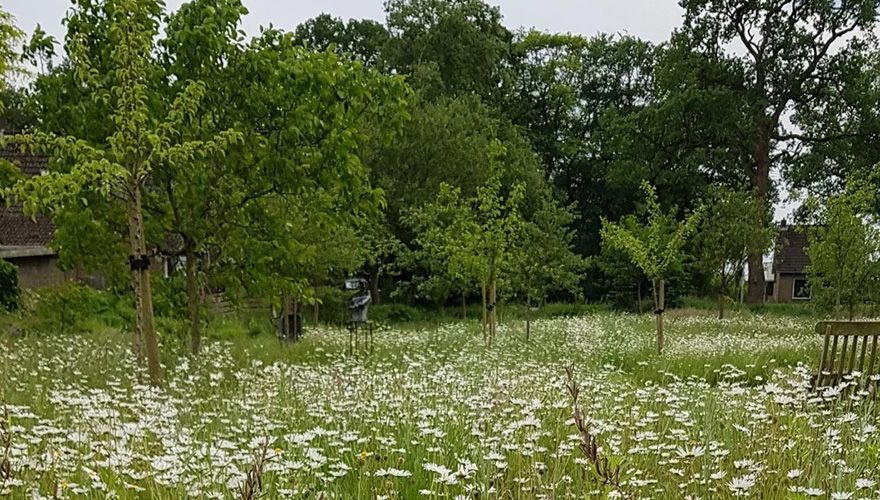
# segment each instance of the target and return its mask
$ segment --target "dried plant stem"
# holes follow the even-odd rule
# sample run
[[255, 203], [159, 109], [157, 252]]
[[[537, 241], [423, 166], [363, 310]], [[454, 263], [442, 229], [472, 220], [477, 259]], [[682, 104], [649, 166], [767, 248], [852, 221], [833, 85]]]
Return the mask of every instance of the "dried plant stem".
[[10, 458], [11, 454], [12, 438], [12, 433], [9, 414], [6, 406], [4, 393], [0, 392], [0, 479], [8, 480], [12, 478], [12, 470]]
[[253, 462], [244, 482], [239, 486], [238, 497], [241, 500], [255, 500], [262, 495], [263, 485], [262, 478], [265, 471], [265, 466], [268, 461], [268, 454], [269, 446], [268, 441], [260, 449], [254, 452]]
[[579, 403], [580, 387], [575, 378], [573, 367], [566, 367], [567, 389], [572, 400], [574, 424], [580, 434], [579, 448], [587, 460], [593, 467], [597, 478], [602, 484], [617, 488], [621, 488], [620, 476], [621, 468], [620, 464], [613, 465], [606, 456], [600, 454], [596, 436], [591, 432], [585, 420]]

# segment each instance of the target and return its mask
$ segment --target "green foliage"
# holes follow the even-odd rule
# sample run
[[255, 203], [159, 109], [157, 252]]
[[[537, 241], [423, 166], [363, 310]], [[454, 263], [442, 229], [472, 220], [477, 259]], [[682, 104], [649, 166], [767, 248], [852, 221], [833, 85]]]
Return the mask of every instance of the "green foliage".
[[12, 14], [1, 8], [0, 9], [0, 78], [4, 87], [8, 85], [8, 78], [12, 75], [21, 71], [19, 64], [19, 56], [17, 52], [17, 46], [24, 36], [24, 34], [15, 24], [15, 19]]
[[501, 10], [480, 0], [387, 0], [385, 4], [388, 30], [391, 36], [386, 48], [388, 65], [401, 73], [411, 75], [410, 81], [420, 93], [431, 98], [442, 96], [454, 96], [473, 93], [491, 101], [496, 98], [504, 78], [505, 63], [510, 49], [511, 34], [501, 23]]
[[766, 206], [756, 201], [751, 193], [720, 188], [710, 190], [707, 212], [701, 223], [696, 240], [698, 258], [697, 265], [704, 272], [711, 276], [714, 286], [719, 292], [719, 301], [720, 313], [723, 317], [723, 302], [730, 291], [730, 287], [743, 272], [744, 265], [749, 255], [757, 252], [764, 254], [772, 244], [774, 231], [761, 223], [768, 218]]
[[383, 64], [383, 53], [389, 38], [389, 33], [382, 24], [371, 20], [359, 20], [353, 19], [346, 22], [341, 19], [333, 17], [327, 14], [322, 14], [307, 21], [296, 28], [294, 35], [297, 41], [308, 49], [322, 51], [333, 49], [369, 66], [379, 66]]
[[880, 279], [880, 264], [877, 259], [880, 254], [880, 232], [868, 217], [875, 195], [854, 183], [849, 192], [831, 197], [822, 204], [816, 198], [810, 201], [813, 224], [806, 229], [809, 241], [806, 252], [811, 261], [807, 269], [814, 304], [823, 312], [838, 313], [846, 312], [851, 320], [857, 305], [868, 300], [877, 300], [874, 291]]
[[55, 49], [57, 42], [55, 37], [46, 33], [38, 23], [30, 39], [24, 46], [22, 52], [21, 59], [39, 68], [41, 73], [52, 70], [53, 66], [53, 60], [56, 54]]
[[702, 209], [695, 212], [679, 223], [675, 218], [673, 212], [667, 213], [662, 210], [653, 187], [646, 182], [643, 186], [645, 194], [647, 221], [643, 226], [632, 221], [619, 224], [603, 221], [602, 236], [603, 244], [626, 253], [634, 264], [640, 268], [647, 278], [652, 280], [669, 278], [671, 272], [681, 267], [684, 259], [683, 249], [689, 237], [696, 231], [698, 222], [702, 216]]
[[525, 296], [527, 305], [533, 302], [543, 302], [552, 293], [564, 292], [578, 299], [580, 295], [579, 287], [586, 264], [583, 258], [573, 252], [572, 248], [575, 232], [570, 228], [575, 219], [569, 208], [559, 206], [548, 190], [540, 200], [540, 205], [527, 220], [522, 221], [520, 230], [512, 242], [510, 271], [512, 289]]
[[0, 259], [0, 309], [10, 311], [17, 309], [19, 306], [21, 291], [19, 284], [18, 270], [16, 266], [7, 261]]
[[119, 328], [133, 324], [134, 314], [130, 304], [124, 304], [124, 300], [111, 292], [100, 291], [78, 283], [68, 282], [56, 287], [41, 289], [33, 293], [34, 306], [31, 312], [36, 321], [36, 330], [47, 334], [66, 333], [81, 333], [93, 329], [98, 323]]
[[23, 177], [19, 168], [15, 165], [7, 160], [0, 160], [0, 192], [13, 186]]
[[412, 213], [408, 221], [416, 232], [417, 258], [432, 265], [439, 275], [444, 276], [459, 286], [461, 290], [467, 290], [476, 285], [487, 286], [508, 270], [511, 257], [508, 253], [521, 230], [521, 220], [518, 207], [524, 196], [524, 184], [514, 185], [507, 193], [502, 188], [503, 166], [500, 162], [505, 149], [497, 140], [484, 155], [489, 167], [489, 177], [485, 185], [477, 187], [475, 195], [468, 198], [463, 196], [461, 189], [442, 182], [437, 200]]

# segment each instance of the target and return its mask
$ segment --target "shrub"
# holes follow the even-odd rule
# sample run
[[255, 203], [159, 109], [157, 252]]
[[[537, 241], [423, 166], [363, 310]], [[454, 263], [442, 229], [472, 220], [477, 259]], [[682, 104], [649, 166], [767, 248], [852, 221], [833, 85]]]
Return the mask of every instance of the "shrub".
[[406, 322], [421, 321], [425, 320], [425, 314], [420, 310], [414, 307], [403, 304], [389, 304], [385, 305], [371, 306], [370, 311], [370, 315], [371, 319], [380, 322], [401, 323]]
[[66, 332], [87, 330], [85, 323], [89, 321], [96, 321], [109, 326], [125, 326], [127, 320], [133, 319], [130, 307], [124, 307], [121, 299], [110, 292], [96, 290], [82, 284], [69, 282], [57, 287], [44, 289], [35, 293], [36, 304], [33, 312], [43, 325], [43, 331], [59, 331]]
[[17, 267], [6, 261], [0, 259], [0, 308], [9, 311], [14, 310], [18, 308], [21, 295], [18, 272]]

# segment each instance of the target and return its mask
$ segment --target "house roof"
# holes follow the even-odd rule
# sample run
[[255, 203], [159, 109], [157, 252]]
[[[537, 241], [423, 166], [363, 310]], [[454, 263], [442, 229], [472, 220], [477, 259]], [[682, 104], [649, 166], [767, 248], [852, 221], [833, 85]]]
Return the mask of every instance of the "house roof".
[[790, 226], [782, 226], [779, 231], [774, 262], [774, 273], [787, 274], [804, 274], [810, 262], [805, 250], [807, 246], [807, 235], [802, 231]]
[[[39, 215], [35, 218], [26, 215], [19, 204], [8, 206], [0, 199], [0, 246], [11, 247], [45, 247], [50, 243], [54, 231], [54, 227], [50, 220], [44, 216]], [[0, 149], [0, 160], [6, 160], [19, 167], [23, 174], [30, 176], [40, 175], [48, 169], [48, 158], [43, 155], [35, 155], [22, 152], [20, 147], [16, 145], [7, 145]]]
[[0, 149], [0, 160], [5, 160], [17, 165], [24, 175], [31, 176], [39, 175], [48, 170], [48, 157], [41, 154], [33, 154], [22, 151], [20, 146], [15, 144], [8, 144]]

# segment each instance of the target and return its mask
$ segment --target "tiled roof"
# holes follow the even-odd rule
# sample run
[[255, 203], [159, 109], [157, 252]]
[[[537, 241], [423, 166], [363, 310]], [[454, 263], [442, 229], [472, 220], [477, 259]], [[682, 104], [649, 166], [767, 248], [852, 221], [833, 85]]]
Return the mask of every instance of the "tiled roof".
[[[4, 201], [0, 199], [0, 246], [47, 246], [52, 238], [54, 227], [49, 219], [43, 216], [37, 216], [35, 220], [23, 213], [21, 205], [6, 206]], [[6, 160], [19, 167], [24, 174], [30, 176], [39, 175], [48, 168], [48, 158], [43, 155], [33, 155], [22, 152], [18, 145], [8, 145], [0, 149], [0, 160]]]
[[0, 148], [0, 160], [5, 160], [10, 162], [19, 167], [23, 174], [30, 176], [39, 175], [48, 169], [48, 159], [45, 155], [35, 154], [23, 153], [19, 145], [9, 144], [4, 147]]
[[784, 274], [802, 274], [806, 272], [806, 268], [809, 264], [809, 258], [805, 251], [807, 244], [807, 236], [803, 231], [790, 227], [780, 228], [776, 250], [776, 256], [774, 260], [774, 271]]

